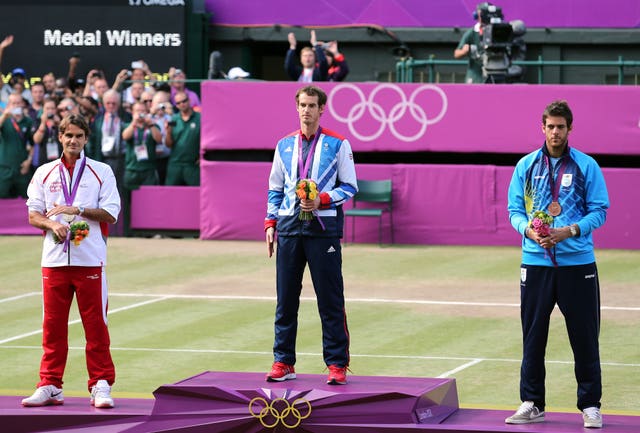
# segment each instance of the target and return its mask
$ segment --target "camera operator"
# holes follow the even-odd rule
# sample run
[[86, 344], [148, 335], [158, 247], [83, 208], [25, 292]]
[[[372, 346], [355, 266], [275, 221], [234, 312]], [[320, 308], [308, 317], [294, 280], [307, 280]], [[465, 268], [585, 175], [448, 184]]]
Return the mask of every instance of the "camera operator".
[[472, 28], [467, 30], [463, 35], [457, 47], [454, 51], [454, 59], [468, 58], [468, 65], [464, 83], [470, 84], [475, 83], [484, 83], [482, 68], [482, 61], [478, 54], [481, 46], [481, 40], [483, 28], [480, 15], [477, 8], [473, 16], [478, 20]]
[[477, 22], [473, 29], [467, 30], [454, 53], [455, 58], [469, 57], [469, 65], [465, 81], [467, 83], [511, 83], [520, 81], [524, 73], [524, 69], [520, 66], [511, 64], [513, 60], [524, 60], [526, 52], [526, 47], [523, 36], [527, 31], [523, 21], [517, 20], [509, 23], [503, 22], [502, 8], [487, 2], [479, 3], [474, 13]]

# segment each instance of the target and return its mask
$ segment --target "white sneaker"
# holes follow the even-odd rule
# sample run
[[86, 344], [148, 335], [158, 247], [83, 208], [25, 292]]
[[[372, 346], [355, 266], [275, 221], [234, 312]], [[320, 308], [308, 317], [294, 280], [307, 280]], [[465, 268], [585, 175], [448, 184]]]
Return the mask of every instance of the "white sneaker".
[[49, 405], [61, 405], [64, 403], [63, 390], [53, 385], [45, 385], [37, 388], [35, 392], [29, 397], [22, 400], [22, 405], [26, 407], [37, 407]]
[[588, 407], [583, 410], [583, 419], [585, 428], [602, 428], [603, 423], [602, 420], [602, 416], [599, 408], [595, 407]]
[[510, 424], [523, 424], [543, 422], [544, 420], [544, 411], [540, 411], [534, 404], [532, 401], [526, 401], [521, 404], [519, 408], [515, 413], [515, 414], [505, 419], [505, 423]]
[[111, 388], [106, 380], [100, 380], [92, 387], [91, 394], [90, 404], [97, 408], [114, 408], [114, 402], [110, 394]]

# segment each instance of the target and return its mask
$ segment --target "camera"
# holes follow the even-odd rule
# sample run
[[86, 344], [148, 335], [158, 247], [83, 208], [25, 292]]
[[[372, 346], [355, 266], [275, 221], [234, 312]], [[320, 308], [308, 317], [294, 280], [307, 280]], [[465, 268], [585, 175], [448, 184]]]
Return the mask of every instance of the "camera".
[[48, 119], [50, 120], [54, 118], [54, 114], [48, 114], [47, 116], [47, 120]]
[[127, 73], [127, 77], [131, 77], [132, 76], [132, 72], [131, 70], [127, 70], [126, 75]]
[[144, 113], [140, 113], [139, 115], [139, 119], [145, 119], [147, 115]]
[[131, 68], [134, 69], [143, 69], [143, 63], [140, 61], [133, 61], [131, 64]]
[[158, 104], [158, 109], [164, 111], [166, 107], [164, 103], [160, 103], [162, 104]]
[[175, 120], [172, 120], [167, 123], [169, 125], [167, 126], [175, 127], [177, 123]]
[[486, 82], [495, 83], [510, 83], [519, 81], [524, 73], [524, 69], [520, 66], [511, 64], [513, 60], [524, 60], [526, 53], [526, 47], [523, 37], [526, 32], [526, 28], [524, 22], [520, 20], [505, 22], [501, 7], [485, 2], [478, 5], [477, 12], [483, 29], [480, 46], [474, 54], [482, 63], [483, 76]]

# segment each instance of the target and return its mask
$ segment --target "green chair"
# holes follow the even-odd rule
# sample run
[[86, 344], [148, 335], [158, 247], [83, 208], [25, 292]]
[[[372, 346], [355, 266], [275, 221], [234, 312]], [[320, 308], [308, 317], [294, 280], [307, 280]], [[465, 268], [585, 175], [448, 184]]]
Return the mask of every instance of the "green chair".
[[[394, 244], [392, 209], [392, 184], [391, 180], [367, 180], [357, 179], [358, 191], [353, 198], [353, 208], [344, 210], [345, 217], [352, 217], [351, 234], [353, 244], [355, 237], [355, 221], [357, 217], [369, 217], [378, 218], [379, 232], [379, 244], [382, 245], [382, 219], [383, 213], [388, 212], [389, 216], [391, 237], [391, 243]], [[373, 207], [369, 205], [362, 206], [363, 203], [377, 203], [385, 206]]]

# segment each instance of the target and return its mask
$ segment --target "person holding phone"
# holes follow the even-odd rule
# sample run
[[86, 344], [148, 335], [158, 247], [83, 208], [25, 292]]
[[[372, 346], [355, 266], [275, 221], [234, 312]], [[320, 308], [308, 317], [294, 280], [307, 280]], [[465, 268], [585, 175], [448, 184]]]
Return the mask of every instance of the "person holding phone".
[[18, 93], [11, 93], [4, 111], [0, 115], [0, 198], [9, 198], [19, 196], [26, 197], [27, 189], [32, 161], [30, 155], [32, 136], [32, 119], [25, 115], [24, 98]]
[[199, 112], [201, 103], [197, 94], [186, 87], [186, 73], [182, 69], [171, 67], [169, 71], [171, 94], [171, 103], [179, 110], [176, 103], [177, 98], [176, 97], [177, 93], [184, 92], [187, 96], [190, 102], [190, 105], [193, 110]]
[[200, 170], [199, 166], [200, 152], [200, 128], [201, 118], [200, 113], [195, 111], [191, 106], [190, 100], [185, 92], [176, 92], [175, 101], [179, 111], [165, 124], [166, 132], [165, 143], [167, 147], [171, 148], [171, 153], [169, 157], [165, 185], [200, 186]]
[[[144, 60], [138, 60], [131, 62], [130, 69], [123, 70], [118, 76], [114, 85], [117, 91], [121, 89], [124, 81], [138, 82], [144, 84], [144, 89], [151, 88], [156, 79], [154, 75], [147, 64]], [[122, 102], [123, 106], [132, 106], [136, 99], [132, 91], [131, 84], [128, 87], [124, 89], [122, 96]]]

